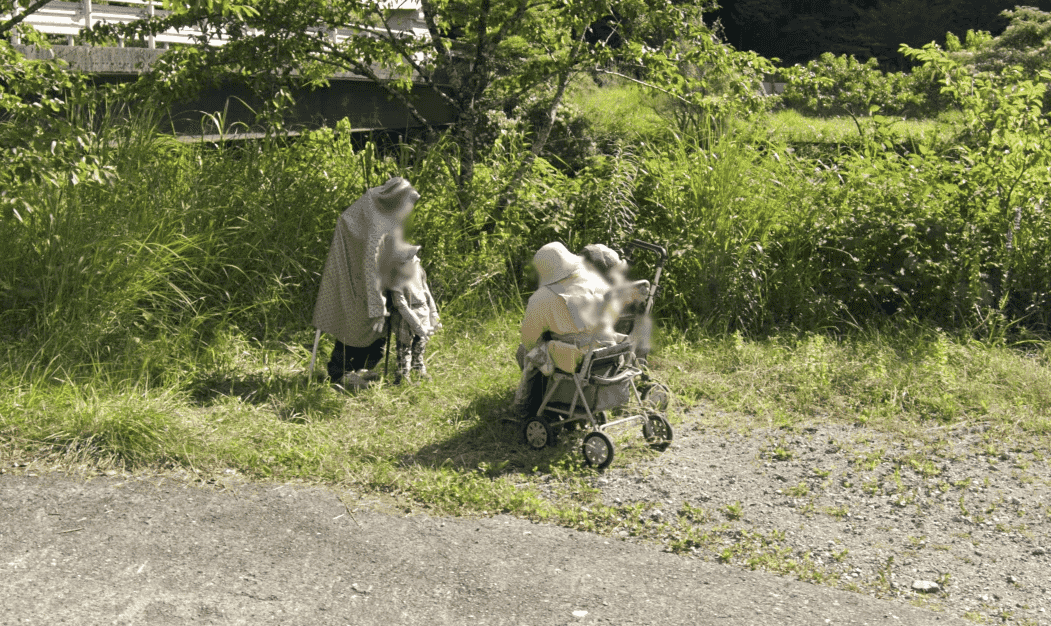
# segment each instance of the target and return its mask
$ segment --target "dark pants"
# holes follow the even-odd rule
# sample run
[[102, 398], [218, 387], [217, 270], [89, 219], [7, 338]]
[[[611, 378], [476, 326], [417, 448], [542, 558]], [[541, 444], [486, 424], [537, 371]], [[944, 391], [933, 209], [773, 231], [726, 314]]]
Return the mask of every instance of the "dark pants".
[[333, 382], [339, 382], [344, 374], [349, 371], [356, 371], [362, 369], [369, 369], [380, 362], [383, 358], [386, 339], [382, 337], [369, 346], [365, 347], [348, 346], [337, 340], [326, 368], [329, 376]]
[[527, 383], [529, 387], [526, 406], [522, 407], [527, 417], [536, 415], [542, 403], [547, 390], [548, 378], [538, 371], [530, 379]]

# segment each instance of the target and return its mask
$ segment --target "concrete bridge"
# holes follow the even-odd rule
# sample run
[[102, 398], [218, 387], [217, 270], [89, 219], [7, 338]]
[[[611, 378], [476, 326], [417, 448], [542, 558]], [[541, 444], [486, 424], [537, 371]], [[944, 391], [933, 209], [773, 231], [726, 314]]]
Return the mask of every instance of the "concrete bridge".
[[[166, 52], [169, 46], [195, 44], [201, 41], [202, 33], [194, 28], [169, 31], [137, 41], [121, 41], [117, 47], [96, 47], [78, 44], [82, 31], [100, 24], [120, 24], [166, 14], [161, 3], [153, 0], [113, 0], [103, 3], [84, 0], [69, 2], [55, 0], [26, 18], [24, 22], [53, 39], [65, 42], [48, 50], [22, 45], [16, 34], [11, 43], [30, 59], [62, 58], [73, 68], [91, 75], [99, 82], [121, 82], [133, 80]], [[295, 93], [296, 104], [286, 120], [287, 128], [327, 126], [347, 117], [354, 128], [362, 130], [406, 130], [419, 124], [403, 105], [391, 99], [382, 87], [359, 75], [339, 72], [332, 76], [329, 87]], [[246, 86], [232, 81], [217, 88], [205, 90], [195, 100], [171, 103], [170, 118], [173, 129], [179, 135], [215, 134], [207, 120], [221, 115], [228, 127], [237, 123], [250, 124], [261, 103]], [[416, 37], [428, 36], [418, 0], [387, 0], [390, 15], [388, 23], [393, 31]], [[414, 106], [433, 125], [446, 125], [455, 121], [454, 113], [431, 87], [419, 84], [413, 91]], [[331, 28], [325, 33], [337, 42], [363, 34], [361, 29]], [[221, 46], [228, 42], [220, 35], [208, 39], [208, 45]]]

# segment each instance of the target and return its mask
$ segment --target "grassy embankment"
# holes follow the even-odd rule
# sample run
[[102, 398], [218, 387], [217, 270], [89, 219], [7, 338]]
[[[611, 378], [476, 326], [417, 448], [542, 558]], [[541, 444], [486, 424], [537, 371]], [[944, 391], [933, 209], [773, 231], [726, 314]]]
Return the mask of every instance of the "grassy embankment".
[[[587, 503], [587, 498], [552, 505], [527, 487], [551, 472], [579, 491], [573, 475], [585, 475], [576, 439], [568, 438], [551, 450], [533, 453], [520, 444], [515, 427], [504, 422], [518, 372], [510, 356], [516, 336], [513, 314], [487, 320], [454, 322], [433, 342], [430, 366], [436, 381], [415, 387], [382, 387], [347, 396], [306, 377], [309, 332], [296, 333], [297, 342], [252, 343], [231, 335], [218, 336], [208, 348], [213, 366], [190, 371], [171, 385], [81, 377], [39, 379], [28, 373], [6, 372], [0, 401], [6, 461], [28, 462], [33, 469], [190, 469], [208, 478], [231, 468], [251, 478], [317, 481], [403, 496], [406, 501], [449, 513], [509, 512], [542, 517], [565, 514]], [[688, 337], [676, 332], [664, 333], [655, 372], [679, 394], [672, 421], [699, 404], [711, 409], [700, 420], [713, 427], [746, 431], [755, 427], [797, 428], [820, 421], [846, 422], [905, 435], [920, 428], [988, 423], [1005, 449], [1021, 438], [1046, 445], [1051, 429], [1051, 350], [1025, 351], [959, 339], [919, 328], [886, 334], [867, 332], [839, 341], [820, 335], [751, 340], [738, 337]], [[652, 455], [631, 432], [617, 464], [630, 465]]]
[[[3, 284], [5, 349], [0, 377], [0, 455], [31, 469], [186, 469], [211, 478], [231, 469], [252, 478], [317, 481], [391, 495], [404, 505], [463, 515], [503, 511], [601, 531], [624, 513], [594, 503], [574, 440], [541, 453], [524, 450], [514, 429], [501, 421], [515, 385], [515, 278], [507, 273], [538, 242], [560, 238], [577, 245], [617, 230], [602, 209], [612, 196], [631, 203], [640, 233], [658, 236], [680, 254], [672, 259], [661, 313], [667, 327], [653, 365], [680, 397], [671, 421], [701, 402], [716, 409], [699, 418], [720, 428], [798, 427], [816, 420], [844, 421], [895, 432], [977, 422], [992, 424], [993, 447], [1026, 437], [1046, 446], [1051, 429], [1051, 351], [1038, 340], [1008, 348], [1002, 333], [985, 342], [972, 341], [973, 327], [944, 333], [922, 323], [888, 320], [844, 333], [883, 286], [847, 281], [864, 274], [859, 247], [835, 284], [811, 239], [849, 229], [853, 197], [894, 197], [899, 191], [863, 184], [843, 192], [832, 171], [813, 177], [813, 166], [739, 143], [669, 145], [667, 121], [657, 109], [602, 92], [576, 101], [602, 133], [640, 138], [639, 146], [579, 180], [538, 165], [514, 210], [496, 225], [474, 223], [455, 203], [435, 152], [405, 150], [396, 161], [353, 149], [345, 136], [321, 132], [289, 147], [235, 151], [194, 148], [130, 136], [100, 138], [97, 148], [115, 173], [105, 184], [42, 187], [17, 222], [5, 217], [2, 243], [11, 251], [4, 274], [21, 276], [18, 285]], [[336, 213], [367, 184], [397, 170], [410, 176], [424, 192], [415, 229], [445, 308], [446, 329], [430, 348], [435, 382], [418, 387], [376, 389], [348, 397], [305, 378], [311, 298]], [[514, 141], [500, 142], [478, 175], [480, 194], [514, 166]], [[654, 453], [626, 435], [617, 465], [633, 464]], [[537, 473], [554, 476], [562, 498], [541, 497]], [[926, 297], [921, 285], [898, 299]], [[764, 183], [742, 194], [743, 185], [761, 176]], [[734, 328], [763, 330], [750, 336], [725, 332]], [[602, 195], [611, 188], [629, 191], [623, 196]], [[836, 322], [835, 312], [846, 311], [848, 324]], [[631, 117], [612, 103], [629, 102]], [[817, 292], [832, 282], [844, 291]]]

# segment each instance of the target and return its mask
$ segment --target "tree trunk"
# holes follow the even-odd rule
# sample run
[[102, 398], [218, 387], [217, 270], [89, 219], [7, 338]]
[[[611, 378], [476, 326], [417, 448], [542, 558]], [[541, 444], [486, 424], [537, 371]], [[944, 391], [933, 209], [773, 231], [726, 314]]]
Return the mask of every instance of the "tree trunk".
[[558, 82], [556, 91], [545, 115], [542, 119], [535, 138], [530, 150], [503, 189], [500, 194], [492, 222], [487, 224], [487, 228], [495, 227], [495, 223], [502, 217], [507, 208], [515, 198], [518, 190], [527, 172], [544, 149], [552, 131], [560, 105], [572, 74], [571, 70], [567, 69], [558, 75]]

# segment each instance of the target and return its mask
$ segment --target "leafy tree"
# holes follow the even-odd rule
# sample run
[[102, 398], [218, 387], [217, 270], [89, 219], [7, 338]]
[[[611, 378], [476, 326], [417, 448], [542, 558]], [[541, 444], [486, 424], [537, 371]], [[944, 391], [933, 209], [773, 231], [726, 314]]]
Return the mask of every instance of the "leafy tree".
[[[1002, 34], [995, 37], [986, 31], [968, 31], [963, 41], [951, 33], [946, 36], [945, 52], [957, 63], [970, 67], [974, 72], [997, 74], [1017, 68], [1028, 78], [1036, 77], [1041, 70], [1051, 69], [1051, 14], [1031, 7], [1019, 7], [1013, 10], [1003, 11], [1002, 18], [1009, 20], [1009, 24]], [[1051, 106], [1051, 93], [1045, 96], [1045, 109]]]
[[[153, 80], [171, 88], [232, 74], [243, 76], [276, 105], [287, 103], [291, 84], [322, 84], [335, 72], [352, 72], [385, 87], [391, 97], [404, 105], [418, 124], [429, 127], [429, 120], [417, 109], [414, 90], [420, 84], [429, 86], [457, 115], [447, 168], [458, 189], [461, 208], [471, 214], [476, 204], [472, 188], [480, 153], [517, 120], [530, 142], [518, 168], [505, 181], [494, 211], [495, 220], [513, 198], [517, 185], [544, 151], [568, 84], [579, 71], [616, 73], [658, 88], [696, 109], [710, 108], [712, 92], [732, 83], [733, 67], [762, 66], [756, 55], [739, 56], [714, 39], [701, 18], [709, 3], [669, 3], [659, 0], [422, 0], [427, 37], [408, 37], [397, 26], [390, 3], [375, 0], [333, 3], [320, 0], [255, 0], [252, 15], [220, 15], [201, 7], [141, 24], [99, 30], [98, 37], [140, 34], [193, 24], [205, 25], [202, 43], [222, 34], [227, 43], [220, 47], [196, 47], [175, 51], [158, 65]], [[353, 30], [354, 36], [333, 37], [336, 28]], [[758, 92], [758, 80], [754, 72], [747, 74], [753, 92]]]
[[[0, 228], [16, 228], [27, 220], [35, 219], [39, 208], [27, 203], [21, 191], [28, 186], [44, 186], [56, 189], [65, 184], [100, 183], [111, 174], [92, 149], [97, 137], [89, 126], [78, 122], [77, 111], [94, 110], [104, 98], [105, 89], [95, 89], [84, 75], [70, 70], [63, 60], [29, 60], [8, 39], [15, 39], [24, 45], [48, 48], [47, 39], [26, 24], [24, 20], [45, 6], [48, 0], [0, 0], [0, 15], [8, 16], [0, 24], [0, 148], [5, 156], [0, 168]], [[231, 15], [249, 15], [252, 9], [224, 0], [181, 0], [167, 5], [176, 15], [203, 8]]]
[[[1037, 257], [1036, 250], [1046, 249], [1047, 233], [1030, 227], [1032, 214], [1041, 212], [1048, 199], [1047, 189], [1051, 181], [1051, 142], [1049, 138], [1049, 120], [1042, 107], [1051, 73], [1047, 68], [1029, 72], [1017, 64], [995, 72], [977, 72], [934, 43], [919, 49], [901, 46], [904, 54], [921, 62], [940, 77], [944, 92], [963, 112], [966, 131], [957, 149], [956, 172], [952, 177], [959, 192], [960, 217], [970, 230], [969, 237], [974, 240], [984, 237], [1000, 245], [969, 247], [975, 252], [960, 268], [962, 281], [973, 289], [986, 283], [996, 305], [992, 313], [1006, 317], [1010, 304], [1015, 317], [1046, 309], [1046, 301], [1017, 302], [1021, 293], [1038, 294], [1041, 299], [1046, 297], [1047, 276], [1019, 275], [1015, 270], [1021, 259]], [[993, 47], [987, 38], [972, 35], [969, 40], [981, 53]], [[1022, 10], [1011, 17], [1029, 22], [1036, 16]], [[1032, 32], [1030, 22], [1015, 32]], [[1027, 36], [1007, 41], [1035, 41]]]
[[1031, 75], [1043, 69], [1051, 68], [1051, 14], [1031, 7], [1017, 7], [1016, 9], [1004, 11], [1002, 16], [1011, 21], [1004, 32], [990, 41], [988, 45], [977, 51], [974, 60], [975, 67], [981, 71], [999, 72], [1013, 66], [1018, 66]]
[[885, 115], [916, 117], [929, 116], [944, 107], [944, 100], [937, 91], [940, 85], [929, 70], [918, 68], [908, 73], [883, 71], [873, 56], [863, 63], [853, 56], [824, 53], [815, 61], [781, 70], [788, 83], [782, 98], [783, 104], [806, 114], [826, 116], [848, 114], [856, 120], [878, 111]]

